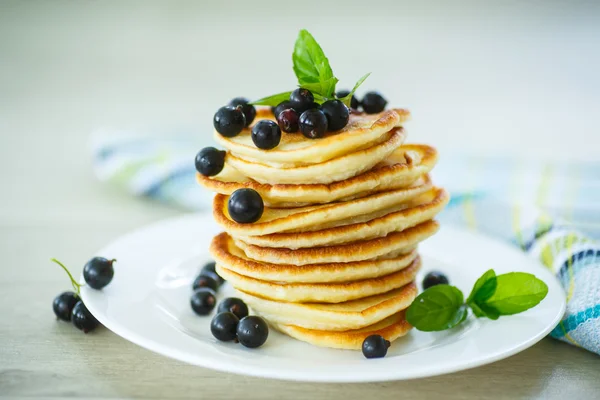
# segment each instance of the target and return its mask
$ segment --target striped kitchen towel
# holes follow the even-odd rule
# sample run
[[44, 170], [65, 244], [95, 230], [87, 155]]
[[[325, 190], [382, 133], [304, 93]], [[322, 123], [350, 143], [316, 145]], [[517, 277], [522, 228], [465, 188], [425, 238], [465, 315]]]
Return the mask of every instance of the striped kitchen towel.
[[[487, 157], [464, 155], [444, 155], [434, 171], [434, 181], [450, 190], [452, 201], [439, 219], [483, 232], [510, 242], [537, 259], [556, 274], [564, 287], [567, 297], [567, 309], [562, 321], [552, 332], [551, 336], [600, 354], [600, 244], [597, 240], [600, 236], [600, 164], [570, 163], [551, 161], [519, 160], [508, 157]], [[93, 134], [92, 145], [95, 173], [101, 181], [110, 182], [136, 195], [145, 196], [188, 210], [209, 210], [212, 195], [196, 184], [193, 159], [196, 153], [205, 143], [195, 142], [189, 133], [164, 137], [153, 137], [103, 129]]]

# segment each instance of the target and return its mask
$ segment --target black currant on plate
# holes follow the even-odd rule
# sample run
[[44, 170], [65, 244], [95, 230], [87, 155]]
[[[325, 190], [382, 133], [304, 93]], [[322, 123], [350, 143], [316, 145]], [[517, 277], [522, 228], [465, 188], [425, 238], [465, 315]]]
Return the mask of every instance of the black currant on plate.
[[196, 156], [195, 161], [195, 166], [197, 171], [201, 174], [205, 176], [214, 176], [220, 173], [224, 167], [224, 163], [226, 152], [212, 147], [206, 147], [199, 152]]
[[72, 312], [74, 307], [80, 300], [79, 296], [74, 292], [68, 291], [62, 293], [55, 298], [53, 302], [53, 310], [57, 318], [67, 322], [71, 321]]
[[368, 114], [373, 114], [377, 113], [382, 112], [387, 104], [387, 100], [384, 99], [379, 93], [375, 92], [367, 92], [364, 96], [361, 102], [362, 107], [364, 111]]
[[84, 279], [89, 286], [94, 289], [101, 289], [108, 285], [112, 281], [114, 274], [113, 264], [116, 260], [114, 259], [110, 260], [103, 257], [94, 257], [85, 264], [83, 271], [83, 275]]
[[248, 307], [243, 300], [234, 297], [230, 297], [223, 300], [219, 303], [217, 310], [218, 313], [225, 312], [230, 312], [236, 315], [240, 319], [241, 319], [249, 315], [249, 311]]
[[202, 274], [200, 274], [200, 275], [196, 277], [192, 285], [192, 288], [194, 291], [201, 288], [208, 288], [217, 291], [220, 285], [218, 281], [218, 280], [213, 277]]
[[300, 115], [299, 124], [299, 128], [303, 135], [308, 138], [312, 139], [321, 138], [323, 137], [328, 128], [327, 118], [321, 110], [317, 109], [312, 109], [305, 111]]
[[269, 329], [267, 324], [264, 319], [258, 316], [247, 316], [239, 321], [237, 328], [237, 338], [242, 345], [249, 348], [256, 348], [262, 346], [267, 340], [269, 333]]
[[262, 120], [255, 124], [252, 129], [251, 137], [254, 144], [259, 148], [265, 150], [273, 149], [280, 143], [281, 137], [281, 130], [279, 126], [274, 121], [268, 120]]
[[443, 284], [449, 284], [449, 280], [446, 275], [441, 272], [437, 271], [431, 271], [425, 276], [422, 282], [422, 286], [424, 290], [436, 285]]
[[242, 106], [242, 111], [245, 117], [245, 127], [249, 126], [254, 120], [256, 116], [256, 108], [251, 104], [249, 100], [243, 97], [236, 97], [230, 101], [229, 105], [234, 107], [238, 106]]
[[[352, 94], [351, 100], [350, 107], [355, 110], [359, 108], [359, 102], [357, 98], [353, 95]], [[346, 90], [341, 90], [336, 93], [336, 97], [339, 99], [343, 98], [350, 94], [350, 91]]]
[[289, 101], [284, 101], [275, 106], [276, 107], [272, 107], [272, 111], [275, 118], [277, 118], [277, 117], [283, 110], [292, 108], [291, 102]]
[[191, 307], [194, 312], [198, 315], [204, 316], [210, 314], [214, 308], [217, 302], [215, 291], [207, 287], [201, 287], [193, 292], [190, 301]]
[[217, 287], [219, 287], [223, 284], [224, 280], [218, 275], [218, 273], [210, 271], [201, 271], [200, 274], [200, 276], [204, 276], [213, 280], [217, 283]]
[[290, 99], [291, 107], [295, 109], [300, 114], [309, 109], [313, 107], [314, 99], [312, 92], [307, 89], [297, 88], [290, 95]]
[[205, 275], [213, 277], [210, 273], [212, 273], [216, 275], [219, 279], [218, 280], [219, 285], [222, 285], [225, 281], [216, 271], [216, 263], [213, 261], [206, 263], [202, 268], [200, 272], [200, 275]]
[[255, 190], [248, 188], [241, 188], [243, 189], [238, 189], [231, 194], [228, 201], [228, 213], [233, 220], [239, 223], [252, 223], [258, 221], [262, 215], [264, 210], [264, 203], [260, 195]]
[[225, 106], [220, 108], [215, 114], [213, 120], [213, 125], [217, 132], [226, 137], [233, 137], [238, 135], [246, 125], [246, 120], [241, 106]]
[[380, 358], [385, 357], [390, 346], [390, 342], [382, 337], [381, 335], [370, 335], [363, 341], [362, 348], [363, 355], [367, 358]]
[[325, 115], [327, 119], [328, 125], [328, 130], [333, 131], [337, 131], [345, 127], [349, 120], [350, 111], [346, 105], [342, 101], [338, 100], [328, 100], [321, 105], [321, 110]]
[[77, 302], [72, 311], [72, 315], [71, 319], [74, 326], [85, 333], [87, 333], [97, 328], [100, 324], [92, 314], [91, 314], [82, 301]]
[[224, 312], [216, 314], [213, 318], [211, 322], [211, 332], [215, 338], [221, 341], [230, 341], [236, 339], [237, 333], [237, 327], [239, 322], [239, 318], [234, 314], [230, 312]]
[[299, 124], [299, 115], [294, 109], [290, 108], [281, 111], [277, 117], [277, 122], [283, 132], [290, 133], [294, 133], [298, 131], [299, 127], [298, 122]]

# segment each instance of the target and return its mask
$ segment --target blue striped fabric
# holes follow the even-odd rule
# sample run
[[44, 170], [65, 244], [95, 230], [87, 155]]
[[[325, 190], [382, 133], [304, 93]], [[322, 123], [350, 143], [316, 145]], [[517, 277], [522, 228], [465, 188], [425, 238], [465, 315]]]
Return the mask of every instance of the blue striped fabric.
[[[508, 157], [487, 157], [464, 155], [444, 156], [434, 171], [434, 180], [452, 193], [452, 202], [439, 218], [444, 221], [478, 230], [510, 242], [537, 259], [557, 275], [567, 293], [567, 310], [562, 322], [550, 333], [553, 337], [600, 354], [600, 243], [594, 239], [600, 238], [600, 164], [549, 162], [516, 159]], [[92, 147], [95, 173], [100, 180], [114, 184], [135, 195], [145, 196], [188, 210], [208, 210], [212, 196], [196, 184], [193, 158], [202, 145], [192, 140], [189, 134], [159, 138], [121, 132], [103, 131], [93, 135]]]

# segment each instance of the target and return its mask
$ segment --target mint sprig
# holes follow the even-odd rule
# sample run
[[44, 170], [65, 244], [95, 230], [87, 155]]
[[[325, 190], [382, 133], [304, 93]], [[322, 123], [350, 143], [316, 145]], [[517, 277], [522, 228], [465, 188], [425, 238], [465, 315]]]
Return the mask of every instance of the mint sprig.
[[352, 97], [355, 93], [359, 86], [369, 77], [371, 73], [369, 72], [360, 78], [355, 85], [348, 95], [347, 95], [340, 99], [347, 107], [350, 107]]
[[436, 285], [426, 290], [418, 296], [407, 310], [406, 315], [407, 321], [417, 329], [423, 331], [438, 331], [452, 328], [466, 319], [469, 307], [477, 318], [484, 317], [495, 320], [501, 316], [512, 315], [525, 311], [539, 304], [547, 296], [548, 288], [545, 283], [529, 273], [513, 272], [496, 276], [494, 270], [488, 270], [477, 280], [467, 300], [463, 302], [463, 294], [458, 288], [448, 285]]
[[293, 92], [290, 91], [277, 94], [262, 98], [258, 100], [251, 102], [252, 105], [260, 105], [271, 106], [273, 107], [279, 105], [281, 102], [289, 100], [290, 94]]
[[[293, 69], [297, 79], [299, 87], [307, 89], [313, 93], [316, 102], [320, 104], [334, 97], [336, 86], [339, 80], [334, 74], [328, 59], [325, 55], [324, 51], [315, 39], [307, 30], [303, 29], [299, 33], [298, 37], [295, 43], [294, 50], [292, 55]], [[266, 97], [252, 102], [253, 105], [276, 106], [283, 101], [288, 100], [290, 92], [285, 92]], [[342, 101], [349, 106], [352, 95], [370, 74], [370, 73], [363, 76], [355, 85], [350, 95], [343, 97]]]

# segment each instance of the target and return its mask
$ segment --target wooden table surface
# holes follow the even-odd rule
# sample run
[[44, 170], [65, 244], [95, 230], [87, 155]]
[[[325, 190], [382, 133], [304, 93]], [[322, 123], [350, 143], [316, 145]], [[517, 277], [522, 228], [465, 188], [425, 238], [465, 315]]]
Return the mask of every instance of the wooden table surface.
[[[599, 57], [592, 38], [598, 38], [598, 9], [593, 2], [530, 2], [486, 8], [466, 1], [451, 7], [444, 2], [417, 6], [390, 0], [365, 9], [364, 1], [349, 1], [343, 6], [308, 1], [301, 7], [288, 6], [279, 1], [212, 5], [195, 2], [0, 1], [0, 260], [0, 398], [178, 398], [311, 399], [486, 398], [591, 399], [600, 396], [600, 357], [550, 338], [508, 359], [468, 371], [413, 381], [364, 384], [312, 384], [275, 381], [224, 374], [184, 364], [146, 351], [103, 328], [86, 335], [55, 319], [50, 306], [54, 296], [70, 287], [66, 276], [48, 260], [55, 256], [77, 270], [95, 251], [119, 235], [150, 222], [184, 212], [134, 197], [94, 179], [88, 150], [90, 131], [103, 126], [132, 129], [183, 124], [209, 130], [212, 111], [227, 99], [244, 92], [256, 97], [281, 89], [291, 78], [288, 56], [297, 30], [306, 26], [323, 42], [345, 83], [371, 70], [370, 88], [385, 87], [386, 94], [416, 111], [410, 135], [443, 148], [462, 147], [479, 151], [509, 151], [570, 158], [597, 158], [597, 121], [592, 112], [599, 104]], [[273, 56], [266, 67], [242, 61], [258, 55], [252, 43], [268, 43], [264, 51]], [[390, 48], [381, 38], [394, 36], [399, 47], [387, 53], [388, 64], [372, 60]], [[359, 39], [371, 42], [358, 58], [351, 46]], [[347, 32], [354, 40], [340, 42], [341, 31]], [[300, 25], [289, 28], [290, 14]]]

